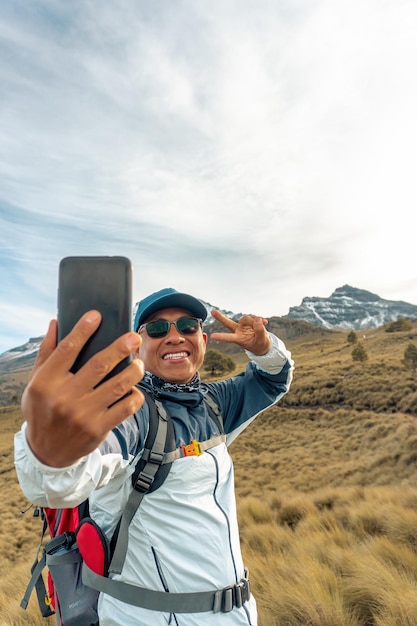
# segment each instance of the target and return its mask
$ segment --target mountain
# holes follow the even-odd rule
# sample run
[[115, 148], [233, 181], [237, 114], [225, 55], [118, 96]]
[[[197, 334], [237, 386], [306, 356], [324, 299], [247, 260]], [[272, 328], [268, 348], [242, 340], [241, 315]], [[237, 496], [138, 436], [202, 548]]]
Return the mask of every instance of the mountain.
[[30, 366], [34, 361], [43, 337], [31, 338], [25, 344], [0, 354], [0, 373]]
[[310, 324], [336, 330], [362, 330], [381, 326], [388, 322], [394, 321], [400, 318], [417, 319], [417, 306], [401, 301], [393, 301], [382, 299], [377, 295], [365, 290], [358, 289], [348, 285], [344, 285], [333, 292], [329, 298], [309, 297], [304, 297], [300, 306], [290, 307], [287, 317], [294, 319], [303, 320]]
[[[343, 330], [376, 328], [401, 317], [417, 319], [417, 306], [400, 301], [393, 301], [385, 300], [368, 291], [344, 285], [333, 292], [329, 298], [304, 297], [300, 306], [290, 307], [289, 312], [286, 316], [278, 317], [271, 317], [269, 321], [269, 328], [285, 340], [317, 332], [319, 326], [321, 330]], [[0, 354], [0, 375], [29, 368], [33, 363], [41, 341], [42, 337], [30, 338], [26, 344]], [[203, 328], [209, 333], [223, 330], [223, 326], [210, 315], [211, 309], [219, 307], [204, 302], [208, 312], [208, 316]], [[237, 351], [232, 344], [221, 344], [217, 342], [212, 347], [229, 354]], [[227, 316], [233, 319], [239, 319], [243, 314], [219, 309]]]

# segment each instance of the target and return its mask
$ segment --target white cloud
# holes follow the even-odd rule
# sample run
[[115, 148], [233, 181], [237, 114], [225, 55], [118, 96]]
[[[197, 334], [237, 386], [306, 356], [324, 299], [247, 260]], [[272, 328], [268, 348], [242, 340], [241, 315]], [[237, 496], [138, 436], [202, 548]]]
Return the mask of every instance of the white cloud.
[[[192, 291], [218, 305], [237, 310], [260, 309], [263, 314], [284, 314], [305, 295], [326, 296], [345, 282], [386, 296], [413, 301], [417, 279], [413, 255], [413, 231], [408, 221], [416, 203], [413, 166], [417, 132], [417, 87], [413, 78], [417, 47], [414, 29], [417, 7], [412, 1], [382, 0], [239, 1], [202, 3], [184, 1], [154, 5], [115, 0], [96, 9], [95, 3], [42, 1], [42, 12], [23, 2], [15, 12], [9, 4], [0, 6], [0, 78], [5, 96], [0, 106], [0, 215], [5, 255], [0, 260], [0, 275], [14, 306], [28, 296], [47, 312], [54, 303], [58, 260], [66, 254], [128, 254], [136, 266], [135, 291], [139, 295], [168, 284]], [[19, 320], [31, 335], [30, 319]]]

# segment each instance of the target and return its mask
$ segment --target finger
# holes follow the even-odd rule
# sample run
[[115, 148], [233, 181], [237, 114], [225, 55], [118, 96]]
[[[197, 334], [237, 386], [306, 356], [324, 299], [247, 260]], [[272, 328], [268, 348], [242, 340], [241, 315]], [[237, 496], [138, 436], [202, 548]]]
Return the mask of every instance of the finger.
[[98, 407], [100, 411], [105, 411], [109, 407], [132, 391], [135, 385], [143, 378], [144, 370], [143, 362], [139, 359], [134, 359], [120, 372], [96, 387], [92, 390], [88, 401], [93, 405]]
[[[253, 335], [254, 330], [255, 318], [249, 315], [245, 315], [240, 318], [238, 322], [231, 320], [217, 311], [216, 318], [224, 324], [231, 332], [227, 333], [216, 332], [211, 334], [211, 339], [215, 341], [222, 341], [232, 343], [236, 343], [239, 345], [243, 345], [247, 340], [247, 334]], [[261, 327], [263, 329], [262, 324]]]
[[117, 339], [105, 349], [99, 352], [89, 359], [87, 363], [75, 374], [75, 387], [80, 394], [96, 386], [120, 363], [138, 350], [141, 343], [141, 337], [136, 333], [131, 332], [123, 335]]
[[81, 350], [87, 341], [99, 327], [101, 320], [101, 314], [95, 310], [86, 312], [75, 325], [69, 334], [58, 343], [54, 352], [49, 360], [48, 366], [53, 371], [59, 370], [64, 371], [69, 371]]
[[251, 327], [251, 329], [254, 325], [256, 317], [249, 315], [244, 315], [239, 319], [238, 323], [241, 327], [246, 326]]
[[215, 309], [214, 308], [211, 312], [212, 316], [218, 321], [224, 325], [228, 330], [232, 331], [236, 328], [237, 324], [237, 323], [221, 313], [221, 312]]
[[235, 333], [226, 333], [216, 332], [211, 334], [210, 338], [214, 341], [221, 341], [226, 342], [235, 343], [237, 339], [237, 337]]
[[29, 381], [47, 360], [56, 348], [57, 340], [57, 324], [56, 320], [51, 320], [49, 324], [47, 332], [43, 340], [40, 345], [35, 361], [34, 365], [31, 371], [29, 377]]
[[48, 329], [40, 348], [40, 354], [42, 351], [42, 357], [46, 360], [49, 356], [55, 349], [57, 344], [57, 319], [52, 319], [49, 324]]
[[266, 354], [270, 350], [271, 340], [269, 334], [266, 328], [265, 319], [260, 317], [254, 318], [254, 323], [253, 327], [254, 335], [252, 345], [249, 349], [255, 354], [260, 355]]
[[120, 424], [128, 417], [134, 414], [144, 403], [145, 399], [143, 394], [137, 387], [133, 387], [130, 394], [109, 407], [103, 416], [102, 422], [107, 433]]
[[262, 317], [257, 316], [253, 316], [253, 326], [256, 331], [264, 331], [268, 323], [268, 320]]

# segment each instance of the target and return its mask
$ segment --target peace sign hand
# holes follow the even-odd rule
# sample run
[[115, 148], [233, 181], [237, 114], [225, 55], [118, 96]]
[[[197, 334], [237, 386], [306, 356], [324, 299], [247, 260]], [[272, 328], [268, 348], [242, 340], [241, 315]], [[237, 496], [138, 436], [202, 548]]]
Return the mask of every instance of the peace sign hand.
[[221, 341], [234, 343], [246, 350], [256, 355], [260, 356], [265, 354], [270, 350], [271, 340], [266, 330], [267, 320], [261, 317], [246, 315], [242, 316], [237, 322], [227, 317], [215, 309], [210, 312], [214, 318], [221, 323], [229, 332], [218, 332], [212, 333], [211, 338], [215, 341]]

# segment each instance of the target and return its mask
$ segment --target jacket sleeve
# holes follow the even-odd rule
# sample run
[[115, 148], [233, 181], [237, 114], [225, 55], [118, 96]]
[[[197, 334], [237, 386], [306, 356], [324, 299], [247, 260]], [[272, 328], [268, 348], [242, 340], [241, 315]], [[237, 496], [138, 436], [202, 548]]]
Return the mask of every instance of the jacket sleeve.
[[138, 430], [135, 419], [129, 418], [118, 429], [118, 433], [111, 433], [99, 449], [80, 459], [72, 465], [64, 468], [54, 468], [41, 463], [33, 453], [27, 441], [25, 433], [26, 422], [15, 436], [14, 446], [15, 454], [15, 467], [21, 489], [30, 502], [38, 506], [56, 508], [64, 508], [76, 506], [86, 499], [94, 490], [105, 485], [111, 480], [118, 477], [122, 483], [133, 471], [132, 441], [138, 442]]
[[265, 409], [277, 403], [290, 388], [294, 367], [294, 363], [289, 352], [282, 341], [270, 332], [271, 347], [267, 355], [259, 356], [246, 352], [250, 360], [244, 372], [230, 379], [209, 385], [210, 390], [216, 398], [222, 412], [228, 445]]

